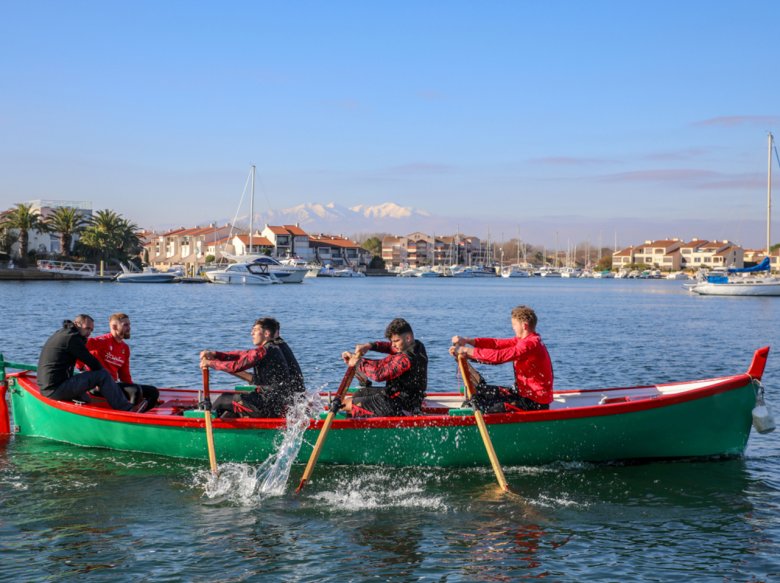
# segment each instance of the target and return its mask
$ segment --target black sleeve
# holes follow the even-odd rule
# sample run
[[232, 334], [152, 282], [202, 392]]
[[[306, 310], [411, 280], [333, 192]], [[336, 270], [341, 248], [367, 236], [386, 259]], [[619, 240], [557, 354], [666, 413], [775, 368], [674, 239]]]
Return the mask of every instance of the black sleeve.
[[70, 354], [83, 363], [92, 371], [99, 370], [104, 368], [97, 358], [94, 357], [87, 349], [85, 342], [78, 336], [75, 335], [70, 338], [68, 345], [68, 350]]

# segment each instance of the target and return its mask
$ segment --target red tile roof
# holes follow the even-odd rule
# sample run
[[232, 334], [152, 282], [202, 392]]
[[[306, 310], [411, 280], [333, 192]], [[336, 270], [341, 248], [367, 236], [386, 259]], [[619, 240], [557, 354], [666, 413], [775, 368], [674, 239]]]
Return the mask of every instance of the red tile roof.
[[283, 227], [291, 234], [297, 236], [307, 236], [307, 233], [301, 229], [301, 228], [296, 225], [284, 225]]
[[[252, 238], [252, 246], [262, 246], [273, 247], [274, 245], [270, 240], [262, 236], [254, 235]], [[239, 235], [233, 236], [238, 238], [244, 245], [249, 245], [249, 235], [247, 234], [245, 235]]]

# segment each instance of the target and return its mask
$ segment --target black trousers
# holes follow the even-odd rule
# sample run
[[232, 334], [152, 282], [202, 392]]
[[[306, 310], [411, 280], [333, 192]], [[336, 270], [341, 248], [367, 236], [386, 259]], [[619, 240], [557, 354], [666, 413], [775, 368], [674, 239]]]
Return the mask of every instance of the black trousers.
[[147, 409], [150, 409], [157, 405], [159, 398], [159, 391], [156, 387], [149, 385], [145, 385], [133, 383], [129, 383], [117, 382], [118, 386], [122, 389], [131, 404], [135, 404], [142, 399], [146, 399], [149, 404]]

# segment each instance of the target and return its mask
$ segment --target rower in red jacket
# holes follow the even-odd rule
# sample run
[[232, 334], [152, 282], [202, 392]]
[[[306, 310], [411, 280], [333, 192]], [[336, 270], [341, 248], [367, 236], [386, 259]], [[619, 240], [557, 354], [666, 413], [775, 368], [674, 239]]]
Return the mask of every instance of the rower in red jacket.
[[453, 336], [450, 354], [456, 357], [463, 355], [470, 359], [487, 364], [513, 363], [515, 378], [515, 387], [504, 387], [486, 384], [480, 375], [476, 388], [476, 396], [471, 404], [485, 412], [504, 412], [518, 410], [535, 410], [548, 409], [553, 399], [553, 368], [549, 354], [540, 336], [536, 333], [537, 317], [532, 308], [525, 306], [518, 306], [512, 310], [511, 323], [516, 337], [503, 339], [493, 338], [471, 338], [460, 336]]

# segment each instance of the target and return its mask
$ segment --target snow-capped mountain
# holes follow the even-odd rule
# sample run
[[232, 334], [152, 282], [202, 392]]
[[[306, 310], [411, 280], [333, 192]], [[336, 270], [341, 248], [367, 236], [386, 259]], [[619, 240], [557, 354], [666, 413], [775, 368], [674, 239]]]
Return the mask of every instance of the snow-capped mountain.
[[[424, 210], [401, 206], [392, 202], [383, 203], [378, 205], [360, 205], [349, 207], [330, 202], [328, 203], [306, 203], [283, 209], [255, 213], [254, 221], [255, 227], [262, 229], [263, 224], [298, 224], [308, 232], [354, 233], [374, 231], [403, 232], [423, 228], [432, 216]], [[239, 223], [248, 223], [248, 216], [238, 218]]]

